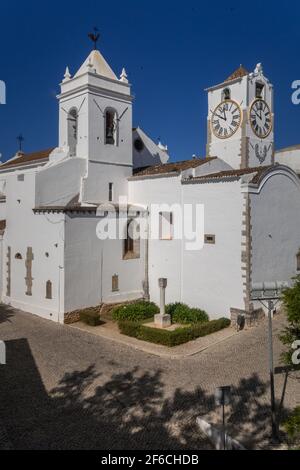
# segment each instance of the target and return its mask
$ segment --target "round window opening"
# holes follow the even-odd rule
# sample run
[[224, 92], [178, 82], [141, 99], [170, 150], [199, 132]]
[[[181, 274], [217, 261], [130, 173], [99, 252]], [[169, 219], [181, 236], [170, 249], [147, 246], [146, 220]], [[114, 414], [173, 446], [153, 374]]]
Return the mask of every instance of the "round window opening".
[[144, 149], [144, 144], [142, 140], [138, 138], [134, 142], [134, 146], [137, 151], [140, 152]]

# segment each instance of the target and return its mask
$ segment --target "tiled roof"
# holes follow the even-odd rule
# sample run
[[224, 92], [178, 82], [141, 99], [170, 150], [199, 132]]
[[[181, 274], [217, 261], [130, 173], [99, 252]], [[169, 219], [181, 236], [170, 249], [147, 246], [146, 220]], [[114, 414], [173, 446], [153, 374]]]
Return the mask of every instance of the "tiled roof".
[[134, 170], [134, 177], [147, 176], [159, 175], [163, 174], [172, 173], [176, 174], [180, 172], [191, 168], [195, 168], [208, 162], [215, 159], [217, 157], [209, 157], [202, 159], [196, 158], [189, 160], [180, 161], [151, 166], [143, 169], [138, 169]]
[[71, 199], [67, 204], [63, 205], [44, 205], [38, 206], [33, 209], [34, 212], [83, 212], [87, 211], [94, 212], [97, 208], [97, 206], [93, 205], [85, 205], [87, 206], [82, 205], [79, 201], [79, 193], [72, 197]]
[[48, 149], [36, 152], [30, 153], [25, 154], [25, 153], [20, 154], [20, 156], [0, 165], [0, 170], [18, 165], [20, 165], [30, 163], [41, 160], [49, 158], [50, 153], [53, 151], [53, 148], [49, 148], [51, 149]]
[[227, 170], [205, 175], [187, 179], [186, 182], [195, 182], [205, 180], [215, 180], [222, 179], [239, 177], [248, 174], [255, 173], [251, 181], [252, 183], [257, 183], [262, 175], [273, 166], [271, 165], [265, 166], [249, 168], [239, 169]]
[[233, 72], [225, 81], [226, 82], [233, 80], [237, 78], [242, 78], [244, 76], [248, 75], [249, 73], [241, 64], [240, 67]]

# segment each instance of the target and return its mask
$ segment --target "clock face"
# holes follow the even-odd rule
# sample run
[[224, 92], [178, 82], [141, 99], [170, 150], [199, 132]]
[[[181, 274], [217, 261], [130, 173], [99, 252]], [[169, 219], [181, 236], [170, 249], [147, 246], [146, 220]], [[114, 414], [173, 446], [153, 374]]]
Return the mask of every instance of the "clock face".
[[211, 127], [213, 132], [216, 137], [223, 139], [231, 137], [238, 129], [241, 123], [242, 116], [240, 107], [237, 103], [230, 99], [221, 102], [215, 109], [212, 113], [211, 120]]
[[272, 117], [271, 112], [269, 107], [265, 101], [261, 99], [256, 99], [252, 104], [250, 108], [250, 112], [249, 114], [251, 127], [256, 136], [262, 139], [268, 136], [272, 129]]

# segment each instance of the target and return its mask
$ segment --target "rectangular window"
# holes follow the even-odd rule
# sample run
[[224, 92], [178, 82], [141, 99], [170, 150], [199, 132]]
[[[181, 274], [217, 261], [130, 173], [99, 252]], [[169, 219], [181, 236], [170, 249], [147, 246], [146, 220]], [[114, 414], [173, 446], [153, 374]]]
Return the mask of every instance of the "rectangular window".
[[52, 299], [52, 283], [49, 279], [46, 283], [46, 299]]
[[173, 213], [171, 212], [160, 212], [159, 215], [159, 239], [162, 240], [172, 240], [173, 236]]
[[297, 271], [300, 271], [300, 252], [298, 252], [296, 256]]
[[204, 243], [207, 244], [215, 244], [215, 235], [213, 234], [205, 234], [204, 237]]
[[108, 197], [109, 202], [112, 202], [113, 200], [113, 184], [111, 181], [109, 184], [109, 199]]
[[124, 260], [140, 258], [140, 226], [135, 219], [130, 219], [127, 224], [126, 237], [124, 240], [123, 258]]
[[24, 174], [20, 174], [18, 175], [17, 176], [17, 181], [22, 181], [23, 183], [24, 179]]
[[119, 291], [119, 279], [117, 274], [114, 274], [112, 277], [112, 292], [116, 292]]

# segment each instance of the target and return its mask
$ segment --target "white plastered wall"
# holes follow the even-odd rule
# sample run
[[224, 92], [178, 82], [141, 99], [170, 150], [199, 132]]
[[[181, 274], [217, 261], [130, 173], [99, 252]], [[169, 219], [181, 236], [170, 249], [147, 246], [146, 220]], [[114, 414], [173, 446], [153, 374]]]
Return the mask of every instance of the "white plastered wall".
[[295, 174], [288, 170], [276, 169], [264, 179], [257, 191], [250, 194], [251, 204], [252, 246], [252, 282], [275, 281], [290, 281], [293, 276], [297, 274], [296, 267], [296, 255], [300, 248], [300, 186], [299, 181]]
[[[57, 321], [63, 321], [64, 287], [64, 280], [62, 271], [63, 263], [64, 239], [64, 214], [43, 214], [35, 215], [33, 210], [35, 203], [35, 185], [36, 171], [19, 171], [7, 175], [7, 210], [6, 227], [3, 245], [3, 275], [2, 298], [4, 302], [20, 309]], [[32, 270], [32, 296], [26, 295], [26, 255], [28, 246], [32, 248], [33, 253]], [[7, 276], [7, 248], [11, 246], [11, 289], [10, 296], [6, 296]], [[52, 284], [52, 299], [46, 299], [46, 283], [49, 279]], [[15, 259], [17, 253], [21, 255], [22, 259]]]
[[135, 200], [148, 205], [151, 212], [151, 204], [159, 204], [163, 202], [170, 205], [175, 204], [204, 204], [205, 228], [205, 233], [214, 234], [217, 242], [213, 245], [206, 245], [201, 249], [194, 251], [187, 251], [185, 243], [180, 240], [149, 240], [149, 275], [150, 299], [159, 304], [159, 297], [158, 278], [165, 277], [169, 280], [166, 292], [166, 302], [182, 301], [192, 306], [203, 308], [210, 314], [211, 318], [223, 316], [230, 316], [230, 307], [244, 309], [241, 261], [241, 250], [243, 199], [239, 181], [202, 184], [182, 184], [179, 176], [174, 177], [138, 179], [129, 181], [129, 190], [130, 200]]
[[[141, 241], [141, 249], [140, 258], [127, 260], [123, 260], [123, 240], [100, 240], [96, 234], [97, 223], [104, 218], [91, 215], [74, 215], [68, 214], [66, 218], [65, 277], [65, 311], [68, 312], [88, 306], [95, 306], [103, 302], [111, 303], [143, 297], [144, 263], [144, 246]], [[116, 273], [119, 278], [119, 291], [112, 293], [112, 277]]]

